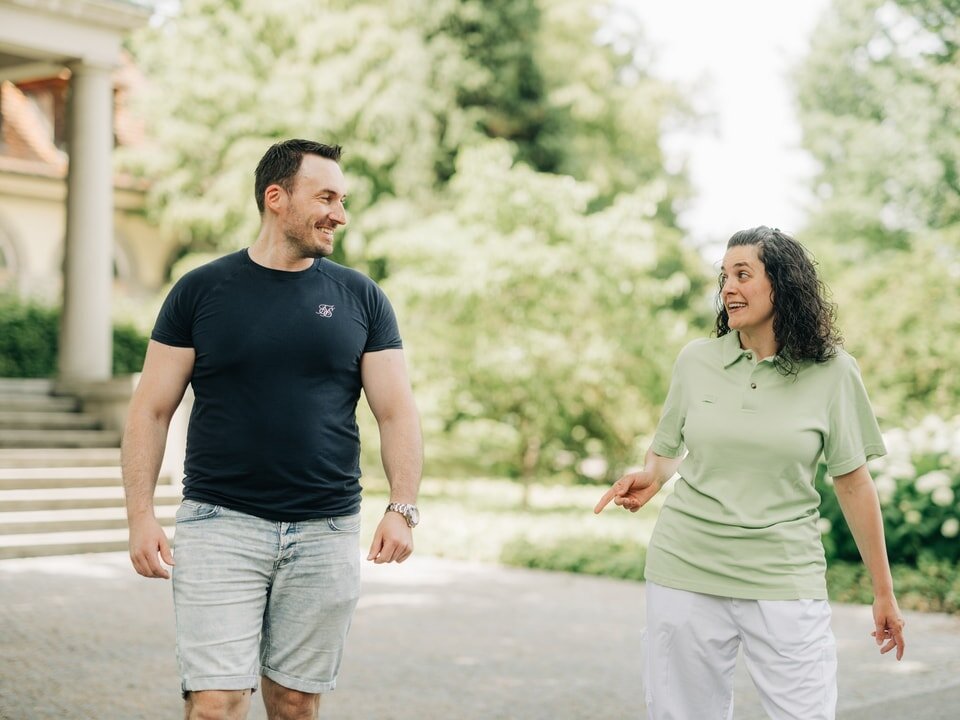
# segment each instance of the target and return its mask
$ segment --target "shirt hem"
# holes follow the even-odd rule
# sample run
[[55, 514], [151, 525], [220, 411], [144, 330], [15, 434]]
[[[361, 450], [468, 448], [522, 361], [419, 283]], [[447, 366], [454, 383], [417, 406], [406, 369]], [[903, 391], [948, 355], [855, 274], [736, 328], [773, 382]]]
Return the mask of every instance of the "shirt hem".
[[256, 518], [272, 522], [301, 522], [351, 516], [359, 513], [361, 503], [359, 498], [349, 504], [345, 503], [338, 507], [294, 512], [276, 511], [268, 507], [259, 507], [241, 502], [236, 502], [235, 499], [218, 497], [194, 491], [185, 486], [183, 492], [183, 499], [215, 505]]
[[760, 589], [753, 587], [729, 586], [680, 580], [655, 573], [645, 572], [645, 579], [660, 585], [674, 589], [727, 598], [751, 600], [797, 600], [801, 599], [828, 600], [828, 595], [825, 587], [814, 589], [787, 588], [777, 589]]
[[174, 339], [160, 335], [155, 332], [151, 334], [150, 339], [161, 344], [173, 347], [184, 348], [192, 348], [193, 346], [192, 342], [188, 341], [183, 341]]
[[651, 444], [651, 450], [657, 455], [671, 459], [679, 457], [682, 451], [682, 447], [671, 447], [656, 441]]
[[846, 474], [855, 470], [875, 458], [885, 456], [886, 450], [882, 445], [874, 444], [865, 447], [863, 453], [855, 457], [828, 467], [828, 473], [833, 477]]

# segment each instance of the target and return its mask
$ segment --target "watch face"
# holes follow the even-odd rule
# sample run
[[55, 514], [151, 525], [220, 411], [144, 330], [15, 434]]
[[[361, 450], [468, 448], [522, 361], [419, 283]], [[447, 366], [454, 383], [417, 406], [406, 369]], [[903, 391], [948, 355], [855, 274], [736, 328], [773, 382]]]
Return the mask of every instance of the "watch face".
[[420, 517], [418, 509], [414, 506], [410, 506], [407, 511], [407, 516], [408, 522], [411, 526], [415, 526], [419, 523]]

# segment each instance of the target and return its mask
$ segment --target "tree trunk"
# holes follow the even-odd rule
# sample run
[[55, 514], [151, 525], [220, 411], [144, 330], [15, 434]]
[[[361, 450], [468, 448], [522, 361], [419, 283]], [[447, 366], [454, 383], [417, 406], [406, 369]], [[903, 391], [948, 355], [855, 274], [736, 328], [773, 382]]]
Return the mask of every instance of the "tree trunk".
[[522, 488], [521, 507], [526, 510], [530, 505], [530, 486], [535, 476], [539, 461], [541, 449], [541, 440], [539, 436], [535, 435], [528, 438], [522, 459], [522, 467], [521, 476]]

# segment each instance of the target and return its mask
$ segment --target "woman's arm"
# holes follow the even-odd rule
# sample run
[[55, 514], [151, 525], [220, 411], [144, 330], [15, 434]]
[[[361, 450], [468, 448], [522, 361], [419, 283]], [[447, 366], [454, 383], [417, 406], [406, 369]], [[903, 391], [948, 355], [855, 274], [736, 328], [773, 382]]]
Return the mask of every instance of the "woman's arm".
[[675, 473], [682, 461], [682, 457], [670, 458], [658, 455], [649, 449], [646, 454], [644, 467], [641, 471], [624, 475], [606, 492], [596, 506], [594, 512], [599, 513], [611, 500], [634, 513], [645, 505]]
[[874, 596], [873, 611], [875, 623], [874, 637], [883, 654], [895, 648], [898, 661], [902, 658], [905, 647], [903, 632], [904, 623], [894, 594], [893, 583], [886, 551], [883, 524], [879, 500], [876, 489], [868, 469], [865, 464], [855, 470], [834, 478], [834, 486], [842, 512], [852, 534], [864, 563], [871, 577]]

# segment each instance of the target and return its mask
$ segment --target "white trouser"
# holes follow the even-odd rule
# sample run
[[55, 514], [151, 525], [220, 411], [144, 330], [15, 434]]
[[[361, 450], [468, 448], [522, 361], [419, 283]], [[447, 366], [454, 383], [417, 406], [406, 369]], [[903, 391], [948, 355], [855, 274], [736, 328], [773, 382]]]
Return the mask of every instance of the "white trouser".
[[834, 720], [837, 697], [836, 680], [836, 643], [830, 626], [831, 612], [826, 600], [744, 600], [718, 597], [669, 588], [646, 582], [647, 626], [643, 640], [643, 676], [648, 720], [733, 720], [733, 678], [738, 649], [742, 643], [747, 668], [768, 716], [774, 720]]

